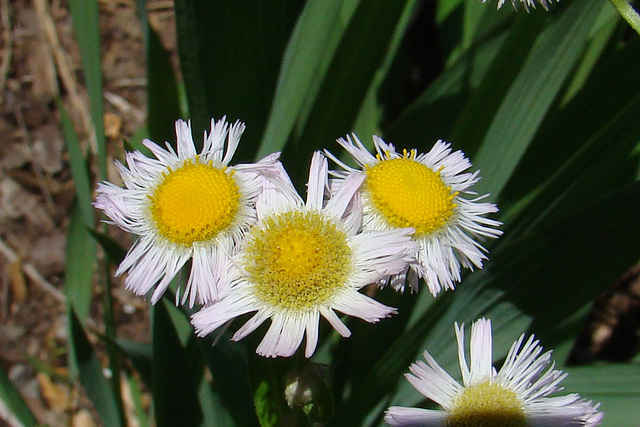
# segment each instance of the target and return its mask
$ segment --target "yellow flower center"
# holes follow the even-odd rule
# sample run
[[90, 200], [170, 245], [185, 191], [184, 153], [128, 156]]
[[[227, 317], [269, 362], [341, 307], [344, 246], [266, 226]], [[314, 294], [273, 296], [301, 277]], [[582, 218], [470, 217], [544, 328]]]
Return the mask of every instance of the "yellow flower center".
[[352, 270], [351, 249], [347, 242], [347, 235], [335, 223], [318, 212], [308, 211], [291, 211], [267, 218], [261, 227], [253, 229], [247, 246], [244, 266], [249, 275], [257, 298], [273, 307], [286, 310], [305, 311], [314, 308], [331, 298], [337, 290], [343, 286]]
[[412, 227], [416, 229], [416, 235], [430, 234], [444, 226], [453, 215], [456, 205], [453, 200], [457, 193], [452, 193], [451, 188], [445, 185], [440, 176], [440, 172], [435, 172], [425, 165], [415, 160], [415, 150], [408, 156], [391, 159], [383, 159], [373, 166], [366, 168], [366, 187], [371, 200], [375, 208], [386, 220], [392, 226], [401, 228], [406, 227]]
[[239, 209], [240, 195], [237, 185], [231, 175], [226, 172], [226, 168], [217, 168], [210, 163], [200, 163], [196, 157], [195, 161], [187, 160], [180, 168], [163, 173], [164, 178], [149, 198], [151, 215], [159, 233], [169, 240], [180, 245], [189, 246], [193, 243], [207, 241], [231, 225]]
[[527, 425], [522, 402], [514, 392], [494, 383], [487, 381], [464, 389], [463, 393], [454, 399], [453, 406], [445, 424], [449, 427], [523, 427]]

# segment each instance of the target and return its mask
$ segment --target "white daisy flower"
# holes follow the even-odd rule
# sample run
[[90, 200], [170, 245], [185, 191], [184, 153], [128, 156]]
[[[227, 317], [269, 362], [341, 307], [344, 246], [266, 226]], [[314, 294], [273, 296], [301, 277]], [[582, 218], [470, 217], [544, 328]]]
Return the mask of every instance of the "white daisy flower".
[[228, 167], [245, 127], [244, 123], [238, 122], [230, 126], [223, 117], [217, 123], [212, 119], [210, 135], [205, 132], [204, 145], [200, 155], [196, 152], [189, 123], [180, 120], [176, 121], [177, 152], [167, 143], [165, 149], [149, 140], [143, 141], [156, 158], [150, 158], [137, 151], [126, 154], [127, 167], [116, 160], [116, 165], [124, 183], [125, 188], [106, 182], [98, 185], [95, 206], [103, 211], [113, 224], [139, 237], [117, 270], [116, 275], [129, 272], [124, 285], [139, 295], [145, 295], [156, 285], [151, 298], [152, 304], [158, 301], [171, 281], [188, 260], [192, 258], [192, 265], [182, 302], [189, 300], [189, 305], [210, 303], [217, 299], [219, 290], [217, 278], [234, 246], [256, 220], [254, 204], [265, 180], [260, 174], [273, 173], [279, 154], [273, 154], [256, 163]]
[[[477, 171], [473, 173], [462, 173], [472, 165], [461, 151], [452, 152], [449, 144], [439, 139], [428, 153], [418, 155], [416, 149], [399, 155], [392, 144], [388, 144], [376, 136], [372, 137], [378, 155], [372, 155], [355, 135], [337, 140], [363, 169], [355, 169], [348, 166], [329, 153], [326, 154], [345, 170], [333, 172], [340, 180], [355, 173], [362, 176], [363, 230], [389, 230], [412, 226], [416, 231], [412, 238], [422, 246], [415, 262], [407, 266], [404, 272], [389, 279], [391, 286], [398, 290], [403, 290], [407, 280], [411, 290], [417, 290], [418, 278], [423, 278], [434, 297], [441, 289], [454, 289], [454, 283], [461, 280], [460, 267], [472, 269], [476, 267], [481, 268], [483, 260], [487, 259], [486, 250], [476, 239], [498, 237], [503, 233], [496, 229], [501, 223], [483, 216], [498, 211], [495, 204], [480, 201], [489, 195], [477, 196], [470, 188], [480, 180]], [[471, 200], [462, 196], [472, 194]]]
[[[548, 11], [548, 4], [553, 2], [554, 0], [518, 0], [522, 4], [527, 12], [529, 12], [531, 8], [536, 9], [536, 1], [546, 10]], [[497, 9], [499, 9], [505, 4], [506, 0], [498, 0]], [[511, 0], [512, 5], [516, 11], [517, 9], [517, 0]], [[484, 3], [488, 0], [480, 0]]]
[[305, 357], [311, 357], [317, 345], [320, 316], [324, 317], [342, 337], [348, 337], [350, 332], [337, 315], [336, 311], [371, 322], [375, 322], [394, 313], [395, 309], [384, 305], [357, 291], [364, 286], [376, 282], [383, 276], [400, 272], [419, 247], [410, 238], [413, 229], [401, 229], [358, 234], [362, 219], [348, 208], [356, 194], [363, 178], [355, 175], [346, 179], [329, 200], [325, 200], [328, 187], [327, 160], [318, 151], [312, 158], [306, 204], [299, 196], [288, 178], [286, 184], [265, 189], [256, 204], [259, 221], [247, 235], [238, 254], [233, 257], [227, 276], [228, 287], [219, 301], [193, 315], [192, 322], [199, 336], [205, 336], [236, 317], [251, 312], [257, 312], [231, 338], [236, 341], [246, 337], [265, 321], [271, 318], [271, 325], [257, 348], [257, 353], [266, 357], [291, 356], [297, 350], [306, 334]]
[[474, 426], [498, 427], [505, 426], [538, 426], [543, 427], [566, 426], [595, 426], [601, 422], [603, 415], [592, 402], [581, 399], [578, 394], [550, 397], [548, 396], [563, 389], [559, 385], [567, 374], [555, 369], [551, 359], [551, 351], [541, 354], [543, 349], [532, 335], [524, 344], [524, 334], [512, 345], [501, 369], [497, 372], [492, 365], [492, 336], [490, 320], [480, 319], [471, 326], [469, 368], [465, 354], [464, 325], [455, 324], [459, 362], [462, 375], [462, 386], [444, 371], [426, 350], [423, 355], [426, 362], [418, 361], [410, 366], [410, 372], [404, 375], [414, 388], [426, 397], [441, 406], [443, 410], [433, 410], [392, 406], [386, 411], [385, 422], [395, 426], [441, 426], [445, 427]]

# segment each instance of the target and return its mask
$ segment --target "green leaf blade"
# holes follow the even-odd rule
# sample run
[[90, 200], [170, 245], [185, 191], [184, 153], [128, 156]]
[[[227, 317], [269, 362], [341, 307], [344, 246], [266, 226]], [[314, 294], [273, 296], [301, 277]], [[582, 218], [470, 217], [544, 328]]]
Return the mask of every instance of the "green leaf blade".
[[600, 0], [596, 5], [576, 2], [569, 5], [557, 21], [551, 25], [541, 34], [522, 69], [497, 111], [495, 116], [474, 159], [474, 165], [483, 171], [483, 179], [478, 183], [477, 190], [480, 193], [490, 192], [499, 195], [536, 132], [540, 124], [564, 83], [568, 78], [586, 43], [587, 38], [603, 4]]
[[5, 373], [4, 369], [0, 369], [0, 405], [9, 413], [3, 412], [3, 417], [10, 417], [8, 421], [21, 424], [25, 427], [34, 427], [38, 425], [38, 423], [34, 415], [26, 404], [18, 391]]
[[101, 423], [105, 426], [124, 426], [124, 416], [108, 381], [103, 374], [103, 370], [94, 350], [85, 333], [81, 323], [72, 306], [68, 306], [70, 334], [71, 358], [72, 368], [76, 371], [79, 379], [89, 398], [92, 402], [100, 418]]
[[640, 400], [640, 390], [637, 386], [640, 382], [640, 366], [636, 363], [629, 364], [605, 364], [590, 366], [564, 368], [569, 374], [563, 383], [566, 392], [578, 392], [584, 398], [601, 404], [599, 410], [604, 412], [603, 426], [616, 427], [623, 427], [640, 424], [640, 413], [637, 408]]
[[[491, 253], [491, 260], [483, 270], [467, 277], [454, 292], [441, 295], [433, 305], [416, 320], [413, 326], [397, 339], [369, 373], [388, 388], [396, 382], [398, 389], [392, 400], [396, 403], [413, 405], [422, 399], [421, 395], [400, 377], [393, 378], [392, 373], [407, 369], [409, 363], [420, 358], [421, 351], [427, 349], [452, 376], [457, 373], [453, 322], [470, 322], [482, 316], [492, 318], [494, 335], [494, 355], [499, 358], [522, 331], [536, 334], [546, 349], [557, 347], [568, 337], [575, 337], [580, 325], [573, 316], [577, 313], [581, 320], [597, 294], [637, 261], [637, 254], [640, 249], [640, 229], [636, 226], [640, 218], [640, 182], [609, 195], [545, 228], [496, 249]], [[560, 365], [566, 359], [568, 348], [557, 349], [553, 356]], [[364, 382], [362, 392], [374, 389], [375, 385]], [[379, 393], [384, 391], [377, 385]]]
[[83, 67], [89, 99], [92, 118], [96, 138], [99, 175], [102, 179], [106, 178], [106, 141], [104, 133], [103, 112], [103, 98], [100, 39], [100, 29], [98, 15], [98, 0], [69, 0], [70, 8], [77, 40], [82, 59]]
[[97, 249], [94, 239], [86, 227], [79, 204], [74, 204], [71, 211], [70, 220], [67, 235], [65, 267], [65, 281], [64, 292], [69, 303], [73, 308], [83, 323], [89, 316], [93, 291], [93, 277], [95, 264], [97, 260]]
[[284, 54], [277, 86], [268, 122], [257, 157], [260, 158], [273, 152], [282, 150], [291, 134], [304, 106], [310, 102], [316, 94], [330, 64], [329, 58], [333, 57], [341, 35], [350, 18], [350, 12], [344, 13], [344, 9], [353, 10], [359, 1], [344, 2], [331, 0], [315, 0], [307, 3], [297, 22]]
[[234, 159], [238, 162], [254, 160], [271, 108], [272, 98], [276, 88], [282, 57], [303, 3], [293, 0], [227, 0], [212, 2], [204, 2], [193, 0], [177, 0], [175, 4], [179, 56], [189, 105], [189, 109], [195, 135], [201, 135], [204, 130], [208, 131], [211, 118], [219, 118], [226, 115], [230, 121], [240, 120], [248, 124]]
[[152, 392], [154, 403], [155, 420], [159, 427], [168, 426], [185, 425], [196, 426], [201, 424], [203, 420], [203, 414], [199, 404], [198, 396], [193, 367], [189, 363], [185, 351], [165, 304], [164, 300], [160, 300], [153, 308], [152, 319], [152, 375], [153, 383]]

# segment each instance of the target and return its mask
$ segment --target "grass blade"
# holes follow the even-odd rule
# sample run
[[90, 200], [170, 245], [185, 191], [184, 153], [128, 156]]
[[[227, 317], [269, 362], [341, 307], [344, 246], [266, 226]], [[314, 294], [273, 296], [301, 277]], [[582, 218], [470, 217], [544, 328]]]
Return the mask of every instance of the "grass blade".
[[289, 164], [297, 166], [297, 171], [289, 170], [294, 182], [304, 182], [306, 177], [306, 164], [313, 151], [320, 148], [336, 148], [335, 139], [352, 131], [355, 120], [378, 71], [386, 65], [386, 60], [397, 46], [396, 41], [404, 32], [409, 24], [407, 18], [414, 9], [416, 2], [412, 0], [393, 2], [382, 0], [371, 0], [359, 4], [349, 26], [345, 32], [330, 65], [302, 130], [287, 146], [283, 153], [283, 159]]
[[69, 315], [71, 358], [71, 366], [77, 371], [79, 379], [89, 398], [92, 402], [103, 426], [124, 426], [124, 416], [115, 396], [114, 395], [109, 382], [104, 376], [102, 367], [96, 355], [92, 346], [88, 340], [81, 323], [72, 306], [68, 306], [68, 311]]
[[349, 22], [358, 1], [312, 0], [307, 3], [298, 20], [285, 52], [270, 115], [257, 157], [260, 158], [273, 152], [282, 150], [293, 130], [296, 121], [300, 120], [300, 112], [305, 104], [309, 104], [316, 95], [321, 81], [323, 80], [342, 34]]
[[566, 390], [572, 392], [578, 392], [582, 397], [602, 404], [600, 408], [605, 414], [603, 425], [614, 427], [623, 427], [640, 424], [640, 413], [637, 408], [640, 401], [640, 390], [638, 386], [640, 382], [640, 365], [633, 363], [629, 364], [607, 364], [591, 366], [565, 368], [569, 375], [563, 383]]
[[5, 373], [4, 369], [0, 369], [0, 419], [4, 420], [10, 425], [22, 425], [25, 427], [34, 427], [38, 425], [37, 420]]
[[194, 426], [200, 425], [203, 421], [203, 414], [199, 404], [197, 383], [194, 376], [193, 366], [188, 362], [186, 353], [177, 331], [165, 306], [165, 301], [161, 300], [153, 307], [152, 318], [152, 372], [153, 384], [152, 391], [154, 404], [155, 419], [158, 427], [183, 425]]
[[[640, 249], [640, 229], [636, 226], [640, 218], [640, 182], [601, 199], [546, 228], [510, 244], [495, 249], [491, 255], [491, 262], [482, 270], [467, 277], [455, 291], [444, 293], [422, 313], [415, 312], [404, 333], [391, 337], [381, 353], [369, 352], [367, 358], [375, 362], [354, 379], [350, 396], [359, 401], [367, 401], [372, 409], [390, 396], [393, 404], [414, 405], [423, 398], [402, 376], [411, 362], [420, 358], [425, 348], [454, 376], [458, 371], [453, 322], [469, 322], [481, 316], [489, 317], [493, 320], [495, 357], [500, 357], [519, 334], [527, 329], [539, 337], [546, 349], [554, 348], [568, 334], [575, 336], [579, 325], [574, 314], [584, 315], [584, 308], [589, 306], [600, 291], [637, 261], [637, 254]], [[348, 400], [344, 405], [342, 416], [348, 417], [350, 405]], [[565, 355], [555, 351], [555, 360], [561, 364]]]
[[573, 68], [584, 48], [591, 29], [604, 3], [600, 1], [594, 3], [575, 2], [570, 4], [561, 16], [541, 34], [520, 73], [499, 108], [474, 159], [474, 165], [483, 171], [483, 177], [476, 189], [480, 194], [488, 192], [499, 195], [539, 127], [541, 122]]
[[85, 225], [79, 203], [75, 203], [71, 211], [67, 234], [65, 266], [65, 283], [64, 290], [67, 300], [81, 321], [85, 321], [89, 315], [93, 291], [93, 277], [97, 254], [95, 241]]
[[72, 208], [68, 227], [65, 266], [65, 293], [69, 302], [83, 323], [89, 314], [92, 295], [93, 279], [93, 273], [97, 255], [95, 244], [87, 228], [93, 228], [95, 220], [92, 204], [91, 184], [86, 163], [81, 151], [79, 142], [70, 119], [62, 103], [58, 102], [69, 158], [69, 162], [75, 186], [76, 202]]
[[58, 102], [57, 105], [60, 113], [67, 149], [69, 156], [69, 163], [74, 181], [75, 191], [84, 224], [87, 227], [93, 227], [95, 221], [92, 203], [92, 186], [90, 178], [90, 174], [77, 137], [70, 118], [62, 102]]
[[77, 40], [82, 60], [87, 89], [96, 136], [97, 150], [97, 160], [100, 179], [106, 179], [106, 141], [104, 133], [103, 114], [102, 81], [100, 42], [100, 29], [98, 17], [98, 0], [69, 0], [70, 8]]
[[195, 135], [201, 135], [204, 129], [209, 129], [211, 117], [219, 118], [225, 114], [232, 122], [239, 119], [248, 125], [243, 137], [243, 143], [239, 145], [234, 162], [249, 161], [254, 158], [268, 118], [281, 64], [281, 60], [295, 23], [304, 3], [296, 0], [220, 0], [213, 2], [204, 2], [196, 0], [176, 0], [175, 5], [177, 34], [181, 68], [189, 104], [189, 109]]
[[165, 141], [173, 141], [175, 137], [175, 121], [181, 117], [179, 97], [177, 84], [169, 53], [162, 44], [156, 31], [144, 20], [147, 35], [146, 39], [148, 95], [148, 131], [150, 139], [160, 144]]

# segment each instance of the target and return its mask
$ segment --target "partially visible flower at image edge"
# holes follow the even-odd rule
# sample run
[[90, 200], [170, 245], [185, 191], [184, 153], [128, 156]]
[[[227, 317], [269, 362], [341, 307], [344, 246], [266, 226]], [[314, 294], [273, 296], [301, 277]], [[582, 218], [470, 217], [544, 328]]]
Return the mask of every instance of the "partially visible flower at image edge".
[[191, 319], [198, 336], [206, 336], [235, 318], [251, 312], [256, 312], [231, 338], [236, 341], [243, 339], [269, 319], [271, 324], [256, 350], [258, 354], [268, 357], [288, 357], [293, 355], [306, 337], [305, 357], [312, 357], [318, 342], [320, 317], [324, 318], [343, 338], [352, 334], [335, 311], [373, 323], [396, 312], [394, 308], [388, 307], [359, 292], [360, 288], [375, 282], [385, 275], [397, 273], [413, 258], [418, 247], [410, 238], [411, 228], [360, 233], [361, 217], [358, 212], [347, 209], [356, 195], [361, 181], [359, 175], [344, 180], [340, 188], [326, 201], [329, 186], [327, 161], [320, 152], [316, 152], [311, 161], [306, 202], [298, 195], [290, 180], [287, 185], [267, 187], [255, 203], [259, 221], [250, 231], [231, 263], [224, 279], [228, 284], [220, 300], [194, 314]]
[[[546, 10], [548, 11], [548, 4], [553, 2], [554, 0], [519, 0], [523, 5], [526, 11], [529, 12], [530, 8], [536, 9], [536, 1]], [[497, 9], [499, 9], [505, 4], [506, 0], [498, 0]], [[517, 11], [517, 6], [518, 0], [511, 0], [512, 5]], [[480, 0], [485, 4], [488, 0]], [[556, 2], [560, 0], [555, 0]]]
[[583, 399], [576, 393], [562, 396], [549, 396], [563, 389], [559, 385], [568, 374], [554, 368], [550, 350], [541, 355], [543, 349], [531, 335], [524, 344], [524, 334], [512, 345], [501, 369], [497, 371], [492, 365], [493, 356], [491, 322], [486, 319], [480, 319], [473, 323], [471, 331], [469, 365], [465, 353], [464, 325], [455, 324], [459, 363], [462, 375], [462, 385], [453, 379], [426, 350], [423, 355], [426, 362], [418, 361], [411, 365], [406, 377], [413, 387], [423, 395], [441, 406], [442, 410], [432, 410], [393, 406], [386, 411], [385, 422], [394, 426], [502, 426], [594, 426], [600, 423], [604, 414], [598, 411], [599, 405]]
[[155, 304], [164, 293], [169, 284], [188, 260], [193, 260], [182, 303], [189, 299], [189, 305], [210, 303], [218, 298], [220, 270], [237, 243], [256, 220], [254, 204], [265, 178], [278, 162], [278, 154], [273, 154], [253, 164], [228, 166], [246, 126], [238, 121], [231, 126], [223, 118], [216, 122], [212, 120], [210, 134], [205, 133], [203, 149], [197, 154], [190, 124], [181, 120], [176, 121], [177, 151], [166, 142], [166, 149], [149, 140], [142, 141], [156, 158], [151, 158], [138, 151], [126, 153], [126, 166], [116, 160], [116, 167], [124, 183], [124, 188], [109, 182], [98, 184], [95, 206], [103, 211], [113, 224], [130, 233], [139, 236], [116, 271], [116, 276], [128, 272], [124, 286], [139, 295], [145, 295], [156, 285], [150, 301]]
[[392, 144], [388, 144], [376, 136], [372, 137], [377, 155], [372, 155], [355, 135], [337, 141], [349, 153], [361, 169], [351, 168], [329, 152], [326, 154], [343, 169], [332, 172], [338, 181], [354, 174], [365, 176], [362, 187], [363, 230], [389, 230], [412, 226], [416, 231], [412, 237], [421, 247], [415, 262], [408, 265], [402, 273], [388, 278], [379, 285], [388, 283], [396, 290], [403, 290], [407, 282], [412, 291], [417, 290], [418, 278], [424, 279], [431, 293], [435, 296], [443, 289], [454, 289], [455, 283], [461, 280], [461, 268], [482, 268], [483, 260], [487, 259], [486, 249], [476, 240], [499, 237], [503, 232], [495, 228], [502, 223], [484, 216], [498, 211], [496, 204], [480, 201], [489, 195], [477, 196], [472, 188], [480, 179], [477, 171], [473, 173], [463, 172], [471, 167], [471, 163], [461, 151], [452, 151], [450, 144], [441, 140], [437, 141], [429, 152], [419, 154], [414, 150], [398, 153]]

